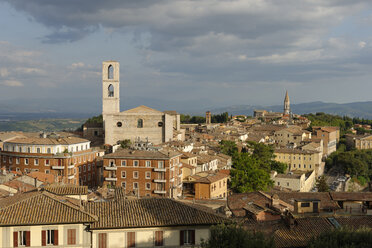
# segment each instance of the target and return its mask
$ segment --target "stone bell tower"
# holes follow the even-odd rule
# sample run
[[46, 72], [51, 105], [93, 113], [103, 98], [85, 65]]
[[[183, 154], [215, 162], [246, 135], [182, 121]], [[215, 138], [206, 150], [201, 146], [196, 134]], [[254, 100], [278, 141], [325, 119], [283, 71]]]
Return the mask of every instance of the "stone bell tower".
[[288, 94], [288, 91], [286, 91], [286, 93], [284, 101], [284, 115], [287, 115], [291, 113], [290, 108], [290, 102]]
[[120, 112], [120, 96], [119, 92], [120, 82], [119, 62], [113, 61], [104, 61], [102, 64], [102, 113], [104, 120], [106, 115], [111, 114], [115, 114]]

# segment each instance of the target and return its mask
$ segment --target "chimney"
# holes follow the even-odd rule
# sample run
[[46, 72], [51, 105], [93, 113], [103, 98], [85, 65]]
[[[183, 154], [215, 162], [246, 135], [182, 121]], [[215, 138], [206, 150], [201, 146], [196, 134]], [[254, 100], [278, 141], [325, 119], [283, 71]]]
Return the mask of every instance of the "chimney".
[[271, 197], [271, 207], [278, 207], [279, 205], [279, 196], [277, 194], [273, 194]]

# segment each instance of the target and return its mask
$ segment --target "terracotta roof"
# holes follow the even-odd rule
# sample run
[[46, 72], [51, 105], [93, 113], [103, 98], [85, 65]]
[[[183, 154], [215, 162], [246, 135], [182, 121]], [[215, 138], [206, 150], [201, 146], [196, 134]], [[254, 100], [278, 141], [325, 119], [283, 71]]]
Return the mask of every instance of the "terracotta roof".
[[88, 187], [86, 186], [67, 185], [66, 185], [54, 185], [50, 186], [44, 187], [45, 190], [51, 193], [58, 195], [87, 195], [88, 193]]
[[136, 107], [122, 112], [120, 113], [137, 114], [141, 114], [145, 113], [150, 114], [163, 114], [162, 112], [151, 108], [143, 105]]
[[76, 144], [90, 142], [89, 140], [84, 139], [76, 137], [70, 137], [50, 138], [28, 137], [29, 138], [16, 138], [11, 140], [5, 143], [27, 144], [34, 145], [61, 145], [59, 144], [65, 145]]
[[372, 192], [330, 192], [331, 198], [336, 201], [372, 201]]
[[286, 226], [281, 227], [279, 230], [275, 231], [274, 236], [275, 247], [306, 247], [307, 244], [312, 237], [320, 235], [323, 232], [333, 229], [333, 225], [325, 218], [302, 218], [300, 219], [296, 219], [294, 227], [290, 228]]
[[222, 180], [223, 179], [229, 177], [227, 176], [230, 176], [225, 173], [221, 173], [213, 171], [203, 171], [205, 172], [200, 172], [194, 175], [188, 177], [194, 179], [190, 181], [187, 182], [192, 182], [207, 183], [211, 183]]
[[313, 126], [312, 129], [315, 130], [321, 130], [327, 132], [332, 132], [339, 131], [339, 127], [331, 126]]
[[197, 167], [192, 165], [191, 165], [187, 163], [182, 162], [182, 168], [186, 168], [193, 169]]
[[32, 185], [28, 184], [21, 181], [16, 180], [12, 180], [4, 183], [2, 184], [5, 185], [11, 188], [18, 190], [20, 192], [25, 192], [37, 189]]
[[54, 183], [55, 179], [55, 176], [52, 174], [47, 174], [43, 172], [38, 172], [34, 171], [27, 174], [27, 176], [29, 176], [33, 178], [35, 178], [40, 181], [46, 183]]
[[286, 192], [274, 191], [276, 192], [272, 192], [268, 193], [270, 194], [274, 193], [278, 195], [280, 200], [282, 200], [289, 204], [293, 205], [295, 200], [306, 199], [316, 199], [320, 200], [320, 209], [324, 209], [331, 210], [340, 209], [339, 205], [334, 201], [331, 198], [330, 194], [327, 192]]
[[141, 199], [128, 199], [106, 202], [88, 202], [84, 204], [90, 213], [95, 214], [99, 217], [99, 221], [92, 224], [92, 229], [121, 228], [151, 227], [168, 226], [202, 225], [209, 225], [223, 222], [225, 219], [214, 214], [209, 213], [171, 199], [163, 198], [145, 198]]
[[147, 159], [169, 159], [173, 157], [181, 155], [181, 153], [175, 151], [169, 150], [169, 154], [167, 150], [154, 151], [138, 150], [120, 149], [115, 152], [104, 156], [103, 158], [133, 158], [142, 159], [140, 158]]
[[81, 210], [76, 206], [68, 202], [62, 197], [58, 197], [48, 192], [34, 191], [35, 192], [24, 193], [11, 197], [0, 199], [0, 226], [29, 225], [54, 224], [71, 223], [87, 223], [96, 221], [96, 217], [86, 212]]
[[285, 153], [289, 154], [287, 153], [294, 154], [310, 154], [321, 153], [318, 151], [306, 150], [296, 149], [298, 148], [293, 149], [289, 148], [278, 148], [274, 150], [274, 153]]

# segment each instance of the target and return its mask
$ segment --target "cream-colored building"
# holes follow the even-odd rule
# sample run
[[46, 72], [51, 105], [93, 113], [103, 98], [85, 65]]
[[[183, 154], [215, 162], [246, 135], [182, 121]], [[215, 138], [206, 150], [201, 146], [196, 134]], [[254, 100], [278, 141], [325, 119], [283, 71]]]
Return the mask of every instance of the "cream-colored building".
[[120, 194], [114, 200], [105, 202], [85, 202], [81, 203], [68, 200], [64, 197], [60, 197], [45, 191], [35, 191], [11, 197], [0, 199], [0, 247], [45, 247], [43, 246], [81, 248], [85, 247], [104, 248], [149, 247], [191, 247], [198, 246], [202, 239], [207, 240], [210, 235], [210, 226], [224, 222], [226, 219], [216, 215], [170, 199], [161, 198], [128, 199]]
[[274, 181], [274, 185], [280, 187], [291, 190], [291, 191], [304, 192], [308, 192], [314, 187], [315, 183], [315, 170], [307, 172], [299, 171], [292, 171], [286, 174], [276, 174], [272, 180]]
[[349, 145], [359, 150], [364, 149], [372, 149], [372, 135], [368, 134], [364, 135], [346, 135], [346, 139]]
[[180, 115], [174, 111], [168, 111], [162, 112], [145, 106], [141, 106], [121, 112], [120, 111], [120, 84], [119, 63], [115, 61], [104, 61], [102, 69], [102, 112], [104, 124], [105, 144], [115, 145], [118, 141], [128, 139], [133, 142], [139, 139], [144, 141], [146, 140], [154, 144], [158, 144], [178, 139], [184, 137], [180, 129]]
[[280, 148], [274, 150], [275, 160], [277, 161], [285, 163], [288, 165], [288, 171], [301, 171], [306, 172], [315, 170], [316, 176], [322, 175], [324, 170], [324, 163], [322, 163], [322, 152], [314, 150], [313, 151], [309, 150], [294, 149], [286, 148]]
[[284, 147], [290, 144], [294, 144], [298, 145], [302, 142], [306, 140], [310, 140], [311, 138], [311, 132], [302, 129], [301, 127], [297, 126], [291, 126], [284, 129], [279, 130], [275, 132], [273, 138], [278, 146]]

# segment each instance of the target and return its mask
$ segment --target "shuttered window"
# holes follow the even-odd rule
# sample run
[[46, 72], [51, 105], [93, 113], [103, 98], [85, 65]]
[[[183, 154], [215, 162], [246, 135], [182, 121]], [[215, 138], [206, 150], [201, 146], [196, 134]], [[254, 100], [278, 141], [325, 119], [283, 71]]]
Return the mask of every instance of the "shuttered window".
[[98, 248], [107, 248], [107, 233], [99, 233], [98, 236]]
[[127, 235], [127, 247], [134, 247], [136, 246], [135, 241], [135, 232], [128, 232]]
[[67, 244], [70, 245], [75, 245], [76, 243], [76, 229], [68, 229], [67, 232]]
[[51, 245], [58, 245], [58, 230], [43, 230], [42, 233], [42, 246]]
[[155, 246], [163, 246], [163, 231], [156, 231], [155, 234]]
[[180, 233], [180, 245], [194, 245], [195, 243], [195, 230], [181, 230]]

